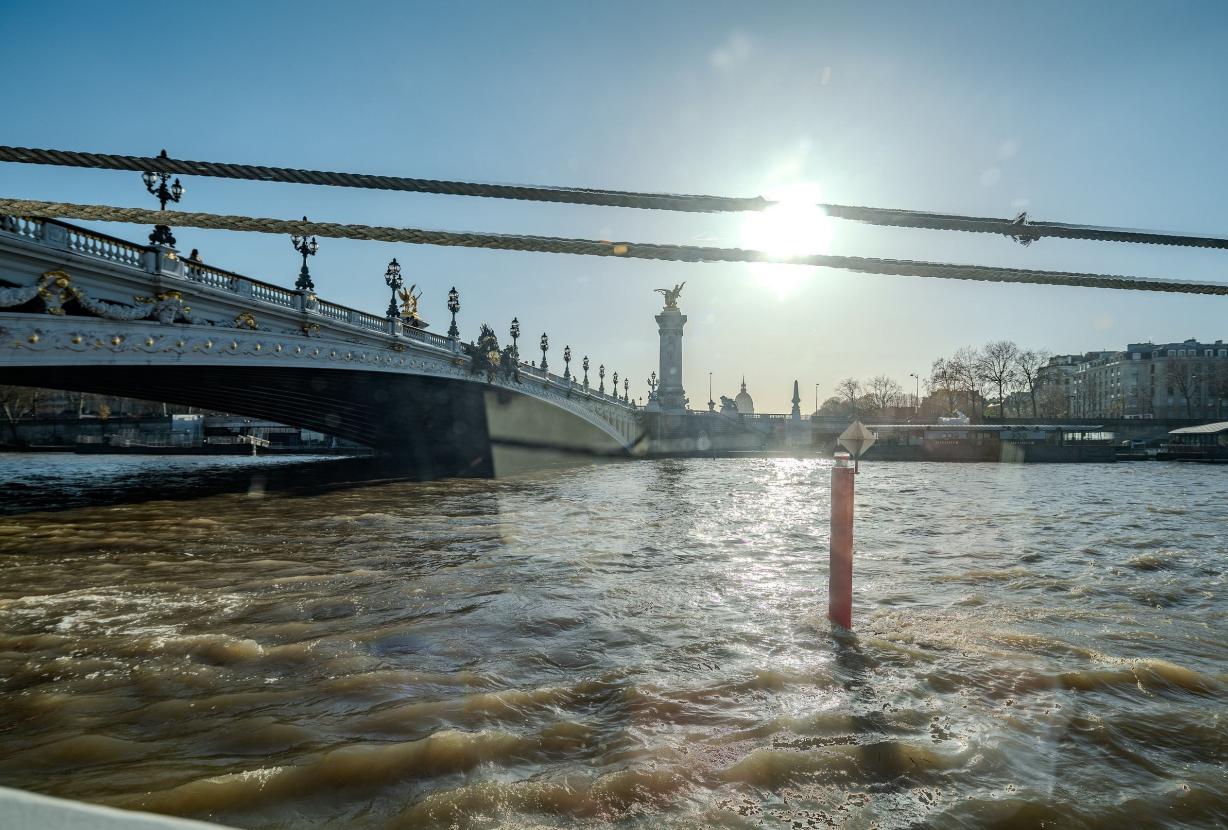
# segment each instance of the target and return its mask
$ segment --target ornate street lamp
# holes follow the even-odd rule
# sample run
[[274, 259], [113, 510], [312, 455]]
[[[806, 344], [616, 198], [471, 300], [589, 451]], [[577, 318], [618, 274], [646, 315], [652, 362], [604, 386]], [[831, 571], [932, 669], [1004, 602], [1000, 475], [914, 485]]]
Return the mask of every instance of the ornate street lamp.
[[624, 402], [629, 402], [629, 378], [624, 377], [623, 385], [624, 387]]
[[520, 332], [520, 325], [518, 319], [514, 317], [511, 323], [510, 334], [513, 341], [513, 358], [519, 363], [518, 343], [517, 343]]
[[542, 361], [540, 367], [543, 371], [547, 371], [547, 362], [548, 338], [546, 333], [542, 333], [539, 344], [543, 355]]
[[[160, 201], [160, 210], [165, 210], [167, 202], [178, 203], [185, 190], [177, 177], [168, 189], [167, 183], [172, 174], [159, 172], [146, 171], [142, 173], [143, 181], [149, 193]], [[151, 244], [173, 247], [176, 243], [169, 226], [162, 224], [157, 224], [149, 237]], [[169, 158], [164, 148], [157, 158]]]
[[[318, 249], [318, 244], [314, 236], [308, 239], [306, 235], [300, 236], [295, 233], [292, 237], [292, 243], [294, 247], [302, 256], [303, 261], [299, 277], [295, 284], [296, 290], [314, 292], [314, 285], [309, 273], [307, 262], [308, 256], [315, 255]], [[303, 221], [307, 222], [307, 217], [303, 216]]]
[[589, 382], [588, 373], [590, 365], [588, 356], [583, 356], [582, 367], [584, 373], [583, 380], [583, 387], [587, 390], [589, 386]]
[[656, 388], [658, 384], [655, 369], [651, 374], [648, 383], [650, 390], [649, 398], [651, 401], [654, 396]]
[[604, 395], [604, 384], [605, 368], [603, 363], [599, 367], [599, 376], [600, 380], [599, 393]]
[[612, 377], [613, 382], [612, 385], [612, 393], [616, 400], [618, 396], [617, 391], [619, 383], [619, 376], [617, 371], [614, 371]]
[[453, 339], [458, 339], [459, 335], [459, 330], [456, 321], [456, 314], [460, 309], [459, 294], [455, 287], [452, 287], [448, 294], [447, 307], [451, 314], [451, 323], [448, 332], [448, 336]]
[[565, 380], [571, 380], [571, 378], [569, 366], [572, 355], [571, 354], [570, 345], [565, 346], [563, 355], [565, 363], [565, 372], [563, 376]]
[[386, 316], [390, 318], [397, 318], [399, 314], [396, 301], [397, 297], [397, 293], [403, 286], [403, 281], [401, 275], [401, 269], [397, 260], [394, 258], [388, 265], [385, 275], [385, 281], [391, 291], [391, 297], [389, 306], [387, 310]]

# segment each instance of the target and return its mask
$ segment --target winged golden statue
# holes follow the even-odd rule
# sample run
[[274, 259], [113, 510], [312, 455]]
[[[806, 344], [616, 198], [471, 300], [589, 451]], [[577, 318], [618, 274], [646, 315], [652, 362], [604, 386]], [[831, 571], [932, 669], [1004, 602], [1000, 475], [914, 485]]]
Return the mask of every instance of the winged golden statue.
[[418, 302], [423, 293], [420, 291], [415, 295], [414, 290], [417, 284], [412, 284], [408, 290], [399, 290], [399, 296], [402, 302], [401, 311], [401, 315], [404, 320], [409, 321], [413, 321], [419, 319], [418, 312]]
[[666, 309], [677, 309], [677, 299], [686, 283], [685, 281], [675, 285], [674, 289], [660, 288], [654, 289], [654, 292], [663, 293]]

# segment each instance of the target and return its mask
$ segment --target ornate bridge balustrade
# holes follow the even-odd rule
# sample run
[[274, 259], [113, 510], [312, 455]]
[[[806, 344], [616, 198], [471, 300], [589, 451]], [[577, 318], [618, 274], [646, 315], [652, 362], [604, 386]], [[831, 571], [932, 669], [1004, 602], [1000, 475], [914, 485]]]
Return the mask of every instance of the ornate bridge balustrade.
[[642, 436], [639, 411], [622, 401], [535, 367], [520, 365], [517, 372], [474, 373], [468, 347], [460, 341], [297, 291], [184, 258], [171, 248], [141, 245], [59, 221], [0, 216], [0, 383], [24, 383], [183, 403], [276, 419], [391, 450], [410, 440], [408, 432], [429, 433], [436, 444], [450, 433], [483, 431], [491, 443], [604, 452], [628, 451]]

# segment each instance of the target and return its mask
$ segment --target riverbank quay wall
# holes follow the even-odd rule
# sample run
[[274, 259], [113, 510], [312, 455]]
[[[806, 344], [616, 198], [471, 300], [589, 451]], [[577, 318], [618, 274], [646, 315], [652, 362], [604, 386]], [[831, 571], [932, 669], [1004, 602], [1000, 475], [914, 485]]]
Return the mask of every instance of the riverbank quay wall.
[[[1101, 423], [1042, 425], [1032, 423], [957, 425], [933, 424], [876, 424], [870, 421], [867, 425], [880, 439], [867, 453], [866, 460], [1034, 463], [1082, 462], [1107, 463], [1117, 460], [1112, 437]], [[837, 449], [837, 438], [852, 422], [846, 418], [800, 418], [777, 414], [742, 414], [688, 411], [672, 413], [647, 412], [643, 415], [650, 455], [677, 457], [738, 457], [750, 455], [829, 455]], [[1156, 429], [1150, 425], [1148, 435]]]
[[[273, 422], [226, 416], [194, 416], [184, 417], [143, 415], [139, 416], [82, 417], [72, 416], [21, 418], [5, 421], [0, 431], [0, 448], [12, 449], [60, 447], [70, 449], [79, 443], [106, 444], [113, 440], [117, 442], [145, 442], [150, 444], [185, 445], [200, 444], [219, 436], [253, 435], [270, 441], [273, 445], [321, 449], [339, 442], [326, 435]], [[353, 448], [359, 446], [342, 442]]]

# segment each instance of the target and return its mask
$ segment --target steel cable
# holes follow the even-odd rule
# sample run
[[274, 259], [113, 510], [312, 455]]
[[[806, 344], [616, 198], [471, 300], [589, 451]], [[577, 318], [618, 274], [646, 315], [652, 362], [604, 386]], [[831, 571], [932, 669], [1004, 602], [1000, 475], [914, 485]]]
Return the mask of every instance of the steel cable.
[[250, 232], [292, 234], [416, 244], [688, 262], [718, 262], [775, 263], [827, 267], [863, 273], [1010, 283], [1039, 284], [1218, 295], [1228, 295], [1227, 283], [1183, 281], [1089, 273], [1035, 270], [864, 257], [817, 254], [793, 257], [777, 257], [759, 250], [518, 235], [446, 231], [185, 212], [0, 198], [0, 215], [154, 224]]
[[[302, 169], [48, 149], [0, 146], [0, 161], [114, 170], [151, 171], [185, 175], [491, 198], [702, 213], [761, 211], [776, 203], [763, 198], [651, 193], [602, 189], [507, 185], [309, 170]], [[882, 226], [987, 233], [1007, 236], [1026, 244], [1045, 237], [1221, 249], [1228, 249], [1228, 238], [1031, 220], [1025, 214], [1009, 219], [833, 204], [819, 204], [830, 217]]]

